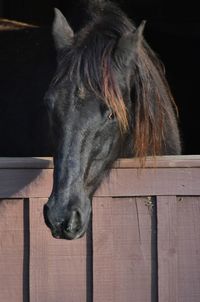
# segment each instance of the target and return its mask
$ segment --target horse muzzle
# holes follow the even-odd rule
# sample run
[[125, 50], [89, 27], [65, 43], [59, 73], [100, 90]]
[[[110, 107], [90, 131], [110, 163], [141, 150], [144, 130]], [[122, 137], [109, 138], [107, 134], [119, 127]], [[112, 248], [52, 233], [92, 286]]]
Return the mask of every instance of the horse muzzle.
[[91, 209], [90, 206], [87, 212], [87, 213], [79, 208], [73, 207], [73, 209], [67, 211], [64, 217], [62, 212], [59, 216], [55, 209], [48, 206], [48, 203], [44, 205], [44, 207], [43, 212], [46, 225], [50, 228], [53, 237], [59, 239], [65, 239], [70, 240], [77, 239], [83, 236], [87, 228], [89, 222]]

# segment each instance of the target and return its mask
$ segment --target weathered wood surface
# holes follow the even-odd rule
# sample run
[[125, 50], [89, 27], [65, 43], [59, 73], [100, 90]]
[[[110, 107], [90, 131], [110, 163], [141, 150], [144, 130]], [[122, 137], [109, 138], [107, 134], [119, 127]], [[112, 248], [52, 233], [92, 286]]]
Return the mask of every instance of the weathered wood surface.
[[44, 199], [30, 199], [30, 278], [30, 302], [38, 302], [55, 301], [64, 302], [68, 301], [73, 302], [87, 302], [87, 276], [86, 272], [87, 266], [87, 245], [86, 236], [78, 240], [73, 241], [61, 240], [57, 240], [52, 237], [50, 231], [44, 223], [43, 216], [43, 204], [48, 200]]
[[53, 159], [50, 157], [21, 157], [23, 158], [17, 157], [0, 157], [0, 169], [44, 169], [53, 169]]
[[160, 196], [157, 201], [158, 219], [158, 260], [159, 302], [171, 301], [178, 302], [199, 302], [200, 300], [200, 218], [200, 197], [191, 197]]
[[[53, 162], [51, 158], [0, 158], [0, 302], [47, 302], [64, 301], [75, 302], [127, 302], [131, 301], [138, 302], [189, 302], [200, 302], [200, 160], [200, 156], [164, 157], [148, 158], [145, 169], [140, 169], [140, 162], [136, 159], [123, 159], [116, 162], [110, 174], [105, 180], [95, 195], [93, 202], [92, 223], [87, 236], [75, 241], [57, 240], [52, 237], [44, 222], [42, 208], [51, 191], [53, 170]], [[157, 229], [155, 220], [153, 230], [149, 208], [152, 204], [150, 196], [155, 196], [157, 200]], [[157, 231], [157, 236], [152, 242], [152, 235]], [[158, 284], [158, 299], [155, 297]], [[156, 272], [158, 265], [158, 279]]]
[[0, 302], [23, 302], [23, 272], [24, 264], [23, 266], [24, 243], [24, 233], [23, 210], [23, 200], [0, 200]]
[[[197, 168], [200, 167], [200, 155], [184, 155], [182, 156], [163, 156], [151, 157], [147, 157], [145, 161], [145, 168], [163, 168], [169, 167], [167, 168], [182, 167], [189, 168], [193, 167]], [[14, 168], [22, 169], [27, 168], [34, 168], [49, 169], [53, 168], [53, 159], [50, 157], [25, 157], [21, 158], [9, 157], [0, 157], [0, 169], [3, 168], [7, 169]], [[124, 158], [118, 160], [114, 163], [113, 168], [140, 168], [141, 164], [140, 160], [136, 158]]]
[[[137, 159], [123, 159], [116, 162], [108, 177], [104, 180], [101, 186], [95, 194], [96, 197], [101, 196], [107, 197], [118, 196], [131, 196], [166, 195], [200, 195], [200, 169], [196, 168], [200, 165], [200, 156], [187, 156], [173, 157], [168, 156], [163, 158], [159, 157], [155, 159], [159, 168], [155, 168], [155, 160], [148, 158], [146, 164], [147, 168], [141, 170]], [[24, 198], [35, 197], [42, 198], [50, 195], [52, 186], [53, 164], [51, 158], [27, 158], [5, 159], [0, 159], [0, 198]]]
[[0, 198], [27, 198], [36, 197], [41, 198], [49, 196], [51, 192], [53, 177], [53, 169], [29, 168], [31, 169], [0, 169]]
[[133, 301], [133, 296], [135, 302], [143, 301], [148, 302], [151, 300], [151, 216], [145, 203], [147, 202], [146, 198], [95, 198], [93, 202], [93, 285], [94, 301], [99, 302], [103, 301], [110, 302], [128, 302]]

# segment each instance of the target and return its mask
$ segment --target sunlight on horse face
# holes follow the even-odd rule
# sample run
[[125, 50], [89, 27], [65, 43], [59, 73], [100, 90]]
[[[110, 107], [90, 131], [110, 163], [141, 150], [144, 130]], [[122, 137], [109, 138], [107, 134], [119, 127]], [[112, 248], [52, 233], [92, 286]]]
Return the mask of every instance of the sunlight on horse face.
[[109, 168], [110, 164], [118, 157], [120, 148], [120, 134], [118, 124], [112, 113], [101, 100], [83, 87], [78, 87], [70, 81], [65, 81], [65, 88], [57, 86], [47, 94], [50, 99], [53, 99], [54, 105], [50, 113], [53, 132], [53, 138], [57, 145], [54, 161], [55, 165], [54, 172], [54, 184], [52, 194], [44, 210], [46, 223], [51, 229], [53, 236], [57, 238], [75, 239], [83, 235], [88, 225], [91, 209], [91, 198], [95, 190], [99, 184], [105, 171]]

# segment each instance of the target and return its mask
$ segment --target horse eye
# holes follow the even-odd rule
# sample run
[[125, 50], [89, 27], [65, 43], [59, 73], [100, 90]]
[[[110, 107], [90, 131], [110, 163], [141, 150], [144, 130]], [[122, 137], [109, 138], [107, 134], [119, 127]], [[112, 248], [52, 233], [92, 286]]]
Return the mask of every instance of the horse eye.
[[113, 118], [114, 120], [114, 115], [111, 111], [108, 116], [108, 119], [112, 120]]

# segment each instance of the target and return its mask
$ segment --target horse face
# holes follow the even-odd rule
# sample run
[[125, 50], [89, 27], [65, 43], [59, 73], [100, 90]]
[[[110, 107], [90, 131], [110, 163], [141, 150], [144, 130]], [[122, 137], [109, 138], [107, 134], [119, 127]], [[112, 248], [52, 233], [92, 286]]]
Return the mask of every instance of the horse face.
[[[53, 236], [59, 238], [73, 239], [81, 237], [84, 233], [87, 227], [91, 210], [91, 199], [103, 176], [113, 162], [120, 154], [120, 146], [126, 140], [126, 150], [122, 150], [125, 156], [135, 155], [144, 158], [148, 154], [174, 154], [179, 153], [180, 147], [178, 131], [172, 107], [173, 102], [168, 87], [165, 83], [164, 75], [152, 52], [143, 40], [142, 34], [145, 22], [143, 22], [136, 30], [123, 15], [115, 14], [108, 20], [110, 13], [104, 18], [105, 11], [101, 10], [102, 16], [74, 36], [72, 31], [67, 22], [60, 12], [56, 10], [53, 33], [59, 59], [57, 73], [47, 94], [53, 139], [56, 144], [54, 160], [55, 164], [53, 190], [48, 202], [44, 208], [45, 221], [52, 231]], [[170, 133], [165, 132], [169, 126]]]
[[[82, 87], [78, 88], [69, 81], [60, 87], [55, 87], [47, 93], [48, 97], [54, 105], [51, 108], [50, 116], [53, 133], [53, 139], [57, 144], [54, 160], [54, 181], [52, 193], [47, 203], [44, 208], [44, 214], [46, 223], [50, 228], [54, 237], [59, 238], [73, 239], [81, 237], [87, 229], [91, 210], [91, 199], [105, 172], [108, 168], [119, 155], [121, 138], [118, 124], [112, 112], [107, 108], [105, 104], [92, 93]], [[68, 91], [65, 87], [71, 87]]]
[[[52, 193], [44, 209], [44, 216], [46, 223], [50, 228], [54, 237], [59, 238], [73, 239], [81, 237], [87, 229], [91, 210], [91, 199], [106, 172], [117, 157], [119, 157], [121, 146], [125, 138], [125, 133], [120, 126], [120, 116], [124, 117], [128, 101], [124, 104], [118, 95], [118, 91], [113, 83], [117, 81], [122, 84], [127, 100], [128, 90], [126, 75], [126, 70], [132, 59], [129, 53], [133, 39], [125, 38], [117, 44], [117, 40], [112, 42], [116, 44], [115, 51], [105, 52], [111, 40], [106, 38], [103, 42], [101, 36], [87, 39], [87, 30], [74, 38], [71, 28], [61, 13], [56, 9], [53, 30], [55, 43], [59, 56], [57, 73], [46, 96], [50, 111], [50, 116], [53, 139], [56, 144], [54, 160], [54, 180]], [[93, 43], [97, 39], [98, 49]], [[93, 35], [97, 33], [95, 29]], [[119, 111], [124, 113], [119, 115]], [[120, 110], [117, 109], [121, 104]]]

